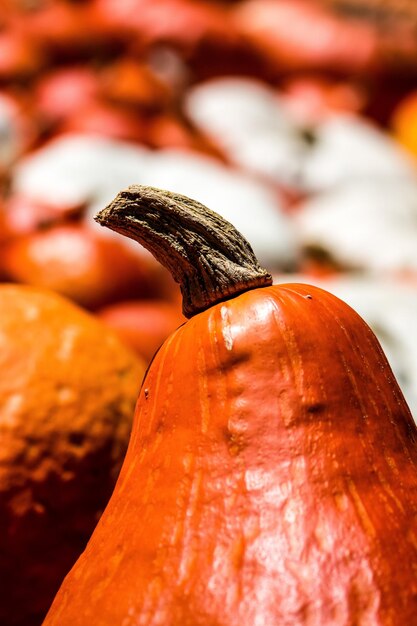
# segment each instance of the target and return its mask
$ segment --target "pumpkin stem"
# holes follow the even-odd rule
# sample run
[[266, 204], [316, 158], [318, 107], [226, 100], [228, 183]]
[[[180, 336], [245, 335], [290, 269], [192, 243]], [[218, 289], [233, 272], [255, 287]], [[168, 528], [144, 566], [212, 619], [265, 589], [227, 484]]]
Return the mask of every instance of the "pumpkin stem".
[[266, 270], [260, 267], [251, 247], [245, 239], [228, 221], [198, 202], [183, 195], [146, 186], [133, 185], [118, 194], [112, 202], [95, 216], [95, 220], [102, 225], [137, 241], [150, 251], [158, 261], [170, 271], [175, 281], [179, 283], [183, 298], [183, 314], [189, 318], [215, 304], [248, 290], [271, 285], [272, 277]]

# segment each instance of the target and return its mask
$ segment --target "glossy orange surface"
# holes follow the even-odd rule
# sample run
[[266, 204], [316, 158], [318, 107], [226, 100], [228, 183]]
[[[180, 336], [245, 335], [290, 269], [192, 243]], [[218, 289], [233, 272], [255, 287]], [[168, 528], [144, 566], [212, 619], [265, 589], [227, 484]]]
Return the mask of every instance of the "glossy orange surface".
[[83, 555], [66, 578], [45, 621], [45, 626], [254, 626], [415, 625], [417, 610], [417, 429], [385, 357], [372, 331], [350, 307], [322, 290], [304, 285], [281, 285], [253, 290], [198, 314], [169, 337], [152, 362], [141, 389], [129, 450], [113, 495]]

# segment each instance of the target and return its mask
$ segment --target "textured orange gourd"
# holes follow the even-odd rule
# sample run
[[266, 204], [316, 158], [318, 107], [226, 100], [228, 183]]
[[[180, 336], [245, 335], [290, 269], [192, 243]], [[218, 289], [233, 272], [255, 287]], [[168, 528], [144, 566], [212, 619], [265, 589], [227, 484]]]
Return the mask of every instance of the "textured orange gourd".
[[417, 624], [417, 428], [379, 344], [369, 327], [348, 305], [321, 289], [295, 284], [270, 286], [270, 277], [258, 265], [248, 244], [223, 220], [186, 197], [132, 186], [97, 216], [100, 222], [143, 242], [167, 265], [182, 284], [185, 314], [193, 317], [170, 336], [153, 359], [141, 389], [130, 445], [115, 491], [86, 549], [65, 580], [46, 619], [45, 626], [253, 626], [408, 625]]
[[0, 608], [0, 625], [5, 626], [38, 626], [42, 621], [65, 575], [83, 550], [112, 492], [127, 448], [137, 391], [145, 370], [144, 363], [123, 345], [116, 336], [95, 318], [55, 293], [22, 285], [0, 284]]

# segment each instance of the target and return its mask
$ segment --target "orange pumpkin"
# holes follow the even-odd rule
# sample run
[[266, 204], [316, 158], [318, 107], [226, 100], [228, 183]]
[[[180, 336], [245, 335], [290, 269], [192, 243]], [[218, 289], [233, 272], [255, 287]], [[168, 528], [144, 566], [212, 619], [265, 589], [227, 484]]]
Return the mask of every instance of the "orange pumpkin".
[[14, 193], [7, 198], [4, 203], [4, 209], [2, 212], [2, 218], [7, 236], [9, 239], [32, 233], [45, 228], [71, 221], [81, 216], [85, 211], [86, 207], [81, 203], [67, 203], [57, 202], [55, 205], [33, 198], [22, 193]]
[[5, 626], [35, 626], [40, 624], [65, 574], [82, 551], [111, 493], [126, 450], [137, 392], [145, 367], [143, 362], [124, 346], [112, 332], [94, 318], [57, 294], [23, 286], [2, 284], [0, 288], [0, 437], [1, 441], [0, 458], [0, 576], [1, 584], [0, 623]]
[[118, 0], [94, 0], [94, 8], [97, 19], [112, 26], [114, 30], [124, 33], [127, 41], [133, 34], [136, 38], [130, 41], [131, 45], [135, 43], [139, 50], [161, 44], [167, 44], [179, 50], [188, 57], [200, 44], [209, 43], [212, 50], [217, 46], [226, 47], [236, 45], [236, 36], [232, 26], [227, 19], [228, 15], [225, 7], [220, 3], [190, 0], [159, 0], [158, 4], [150, 0], [128, 0], [122, 3]]
[[[377, 42], [379, 70], [385, 74], [401, 75], [406, 76], [410, 74], [415, 76], [417, 68], [417, 42], [415, 34], [417, 25], [417, 10], [415, 0], [319, 0], [320, 4], [324, 6], [335, 19], [342, 23], [349, 23], [353, 26], [358, 25], [359, 27], [368, 26], [375, 34]], [[353, 38], [351, 50], [354, 51], [357, 41]]]
[[176, 304], [164, 300], [143, 299], [115, 303], [104, 308], [97, 312], [100, 319], [117, 333], [121, 339], [144, 359], [149, 361], [166, 338], [180, 325], [185, 321]]
[[317, 287], [293, 284], [271, 286], [271, 277], [258, 264], [249, 245], [228, 223], [196, 202], [176, 194], [135, 186], [123, 192], [97, 217], [100, 222], [145, 244], [172, 272], [182, 289], [185, 315], [192, 318], [169, 337], [154, 358], [141, 388], [130, 445], [115, 491], [83, 555], [65, 579], [43, 626], [120, 626], [127, 624], [162, 626], [251, 626], [255, 624], [301, 626], [414, 624], [417, 613], [416, 542], [417, 488], [417, 428], [379, 344], [369, 327], [348, 305]]
[[20, 17], [20, 22], [27, 39], [38, 44], [50, 60], [71, 60], [90, 55], [96, 55], [105, 50], [108, 54], [114, 47], [118, 48], [120, 39], [115, 32], [111, 32], [104, 28], [91, 2], [74, 2], [66, 0], [52, 0], [54, 1], [40, 2], [23, 8]]
[[17, 238], [9, 243], [3, 253], [3, 264], [10, 280], [53, 290], [71, 299], [86, 308], [94, 309], [122, 298], [139, 297], [154, 292], [150, 283], [152, 279], [147, 261], [113, 239], [101, 237], [98, 233], [82, 224], [58, 224]]
[[147, 124], [146, 142], [152, 147], [157, 149], [174, 148], [178, 148], [186, 151], [206, 153], [224, 162], [227, 160], [221, 149], [212, 142], [198, 130], [187, 120], [182, 119], [181, 117], [170, 113], [161, 113], [150, 117]]
[[338, 74], [357, 74], [373, 72], [377, 68], [378, 44], [375, 32], [368, 23], [357, 20], [343, 20], [333, 14], [318, 3], [307, 0], [242, 0], [233, 11], [233, 24], [245, 38], [250, 46], [263, 58], [268, 71], [275, 75], [289, 72], [310, 71], [320, 70]]
[[411, 90], [398, 104], [393, 111], [390, 124], [397, 139], [401, 143], [413, 154], [417, 156], [417, 90]]
[[147, 63], [137, 61], [133, 57], [124, 56], [105, 66], [100, 73], [101, 94], [106, 100], [116, 104], [131, 107], [136, 107], [143, 111], [158, 111], [168, 106], [173, 97], [169, 87], [157, 75]]
[[41, 47], [32, 38], [28, 37], [17, 21], [13, 20], [1, 22], [0, 43], [0, 81], [12, 81], [16, 79], [26, 79], [31, 77], [41, 70], [45, 63], [45, 56]]
[[72, 65], [68, 67], [56, 67], [38, 78], [34, 91], [37, 110], [42, 119], [43, 124], [48, 127], [65, 119], [94, 102], [98, 96], [99, 88], [99, 82], [96, 72], [86, 64], [84, 65]]
[[417, 69], [417, 46], [415, 34], [417, 23], [417, 13], [415, 0], [311, 0], [241, 0], [233, 11], [233, 25], [264, 60], [270, 71], [275, 75], [289, 71], [322, 70], [332, 74], [365, 75], [373, 80], [375, 75], [386, 76], [415, 76]]
[[64, 120], [57, 130], [62, 134], [71, 133], [82, 133], [95, 135], [128, 141], [141, 143], [146, 136], [146, 125], [142, 115], [137, 111], [126, 110], [113, 104], [104, 102], [97, 100], [86, 104], [79, 109], [74, 111]]

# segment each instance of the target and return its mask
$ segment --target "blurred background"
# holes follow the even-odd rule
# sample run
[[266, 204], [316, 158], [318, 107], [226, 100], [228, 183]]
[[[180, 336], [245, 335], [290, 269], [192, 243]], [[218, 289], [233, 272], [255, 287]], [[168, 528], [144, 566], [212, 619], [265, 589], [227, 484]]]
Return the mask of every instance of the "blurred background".
[[[142, 248], [97, 226], [92, 216], [130, 183], [148, 184], [189, 195], [225, 216], [249, 239], [261, 263], [273, 273], [276, 282], [303, 281], [323, 286], [351, 304], [372, 327], [382, 344], [412, 411], [417, 415], [417, 9], [416, 0], [248, 0], [213, 2], [204, 0], [0, 0], [0, 278], [3, 283], [30, 285], [62, 294], [115, 332], [146, 364], [166, 336], [182, 322], [180, 295], [170, 277]], [[34, 618], [4, 617], [4, 624], [38, 624], [53, 595], [51, 591]], [[53, 593], [60, 581], [54, 579], [50, 585]]]

